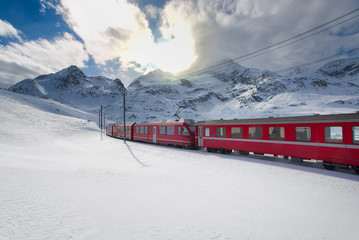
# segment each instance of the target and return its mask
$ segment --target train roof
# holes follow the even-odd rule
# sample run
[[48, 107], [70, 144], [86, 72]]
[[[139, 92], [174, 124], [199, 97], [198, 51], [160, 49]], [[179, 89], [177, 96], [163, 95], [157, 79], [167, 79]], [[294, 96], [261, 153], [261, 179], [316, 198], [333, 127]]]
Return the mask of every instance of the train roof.
[[219, 125], [250, 124], [270, 124], [293, 123], [305, 123], [328, 122], [359, 122], [359, 112], [355, 113], [341, 114], [323, 115], [315, 114], [316, 115], [304, 116], [282, 117], [271, 117], [265, 118], [245, 119], [222, 120], [217, 120], [201, 121], [197, 122], [197, 125]]
[[[112, 123], [107, 125], [108, 126], [114, 126], [112, 125], [121, 126], [125, 125], [122, 123]], [[126, 122], [126, 126], [131, 126], [137, 122]]]
[[147, 121], [143, 121], [135, 123], [137, 124], [146, 124], [163, 123], [184, 123], [192, 125], [194, 125], [197, 123], [192, 119], [170, 119], [168, 120], [161, 120]]

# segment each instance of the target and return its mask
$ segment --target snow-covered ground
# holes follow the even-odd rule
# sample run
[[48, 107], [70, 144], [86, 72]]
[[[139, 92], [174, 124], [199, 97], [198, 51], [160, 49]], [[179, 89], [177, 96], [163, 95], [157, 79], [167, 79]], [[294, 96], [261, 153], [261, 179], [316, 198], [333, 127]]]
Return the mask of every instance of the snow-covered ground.
[[[321, 169], [230, 155], [211, 154], [204, 151], [191, 151], [155, 145], [123, 141], [103, 136], [103, 141], [95, 123], [72, 117], [79, 113], [61, 105], [54, 106], [48, 100], [19, 95], [0, 90], [0, 239], [91, 239], [95, 240], [136, 239], [275, 239], [359, 239], [359, 176], [350, 173], [332, 172]], [[66, 116], [57, 114], [62, 112], [67, 108]]]

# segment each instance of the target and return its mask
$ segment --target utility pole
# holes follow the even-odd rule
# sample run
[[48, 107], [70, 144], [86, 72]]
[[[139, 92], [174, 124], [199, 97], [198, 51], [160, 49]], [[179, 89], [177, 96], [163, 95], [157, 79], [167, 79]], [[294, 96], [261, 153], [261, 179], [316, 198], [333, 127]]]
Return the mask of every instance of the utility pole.
[[123, 90], [123, 106], [124, 104], [123, 109], [123, 116], [124, 132], [124, 143], [126, 143], [126, 119], [125, 112], [126, 114], [125, 108], [126, 110], [125, 100], [126, 90]]
[[98, 122], [98, 126], [100, 129], [101, 116], [101, 110], [99, 110], [99, 115]]
[[103, 123], [104, 127], [104, 132], [106, 132], [106, 113], [102, 114], [105, 115], [103, 117], [104, 121], [104, 125]]
[[102, 109], [103, 111], [102, 107], [103, 108], [101, 104], [100, 111], [100, 124], [101, 138], [101, 142], [103, 140], [102, 133], [102, 127], [103, 129], [102, 120]]

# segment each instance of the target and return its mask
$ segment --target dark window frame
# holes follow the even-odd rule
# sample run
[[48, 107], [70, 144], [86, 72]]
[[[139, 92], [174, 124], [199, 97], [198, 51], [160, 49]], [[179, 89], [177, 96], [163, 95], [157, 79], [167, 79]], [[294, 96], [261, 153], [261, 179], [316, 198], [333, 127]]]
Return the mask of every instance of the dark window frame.
[[[205, 129], [205, 135], [204, 133], [205, 137], [210, 137], [210, 129], [211, 128], [207, 127]], [[208, 130], [208, 134], [207, 132]]]
[[[330, 143], [343, 143], [343, 127], [341, 126], [326, 126], [324, 130], [324, 134], [325, 142]], [[340, 133], [335, 133], [336, 132], [337, 132], [340, 127]], [[334, 134], [333, 133], [334, 130]]]
[[[269, 139], [272, 140], [285, 140], [285, 128], [282, 126], [277, 126], [275, 127], [270, 127], [268, 128], [269, 134]], [[283, 137], [282, 135], [283, 132]]]
[[[243, 138], [243, 127], [232, 127], [231, 130], [231, 137], [234, 138]], [[239, 130], [239, 132], [235, 132], [232, 130]]]
[[[251, 139], [263, 139], [263, 131], [262, 127], [249, 127], [248, 130], [248, 138]], [[250, 130], [255, 129], [255, 131], [254, 131], [252, 135], [251, 133], [252, 131]], [[261, 131], [256, 131], [259, 130]]]
[[[353, 144], [359, 144], [359, 126], [353, 126], [352, 129], [352, 136]], [[357, 132], [357, 135], [354, 134]]]
[[225, 138], [226, 136], [226, 127], [216, 127], [216, 137], [218, 137]]
[[[311, 140], [311, 127], [306, 126], [302, 126], [300, 127], [296, 127], [295, 130], [296, 137], [296, 141], [306, 142], [310, 142]], [[309, 134], [309, 139], [308, 136], [308, 132]]]

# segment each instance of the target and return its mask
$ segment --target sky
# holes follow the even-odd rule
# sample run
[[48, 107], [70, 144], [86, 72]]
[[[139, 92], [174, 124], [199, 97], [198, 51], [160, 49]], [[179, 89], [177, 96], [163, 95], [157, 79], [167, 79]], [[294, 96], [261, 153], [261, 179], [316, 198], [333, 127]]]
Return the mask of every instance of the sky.
[[[13, 0], [2, 2], [0, 12], [0, 87], [6, 88], [26, 78], [33, 78], [39, 75], [57, 72], [71, 65], [79, 66], [86, 75], [93, 76], [101, 75], [115, 79], [119, 78], [127, 86], [137, 77], [159, 68], [164, 71], [180, 74], [193, 72], [226, 59], [234, 59], [297, 35], [359, 8], [359, 2], [355, 0], [305, 0], [301, 1], [291, 0]], [[349, 20], [320, 33], [277, 50], [239, 63], [243, 66], [277, 71], [350, 50], [359, 47], [359, 20], [359, 10], [343, 20]]]

